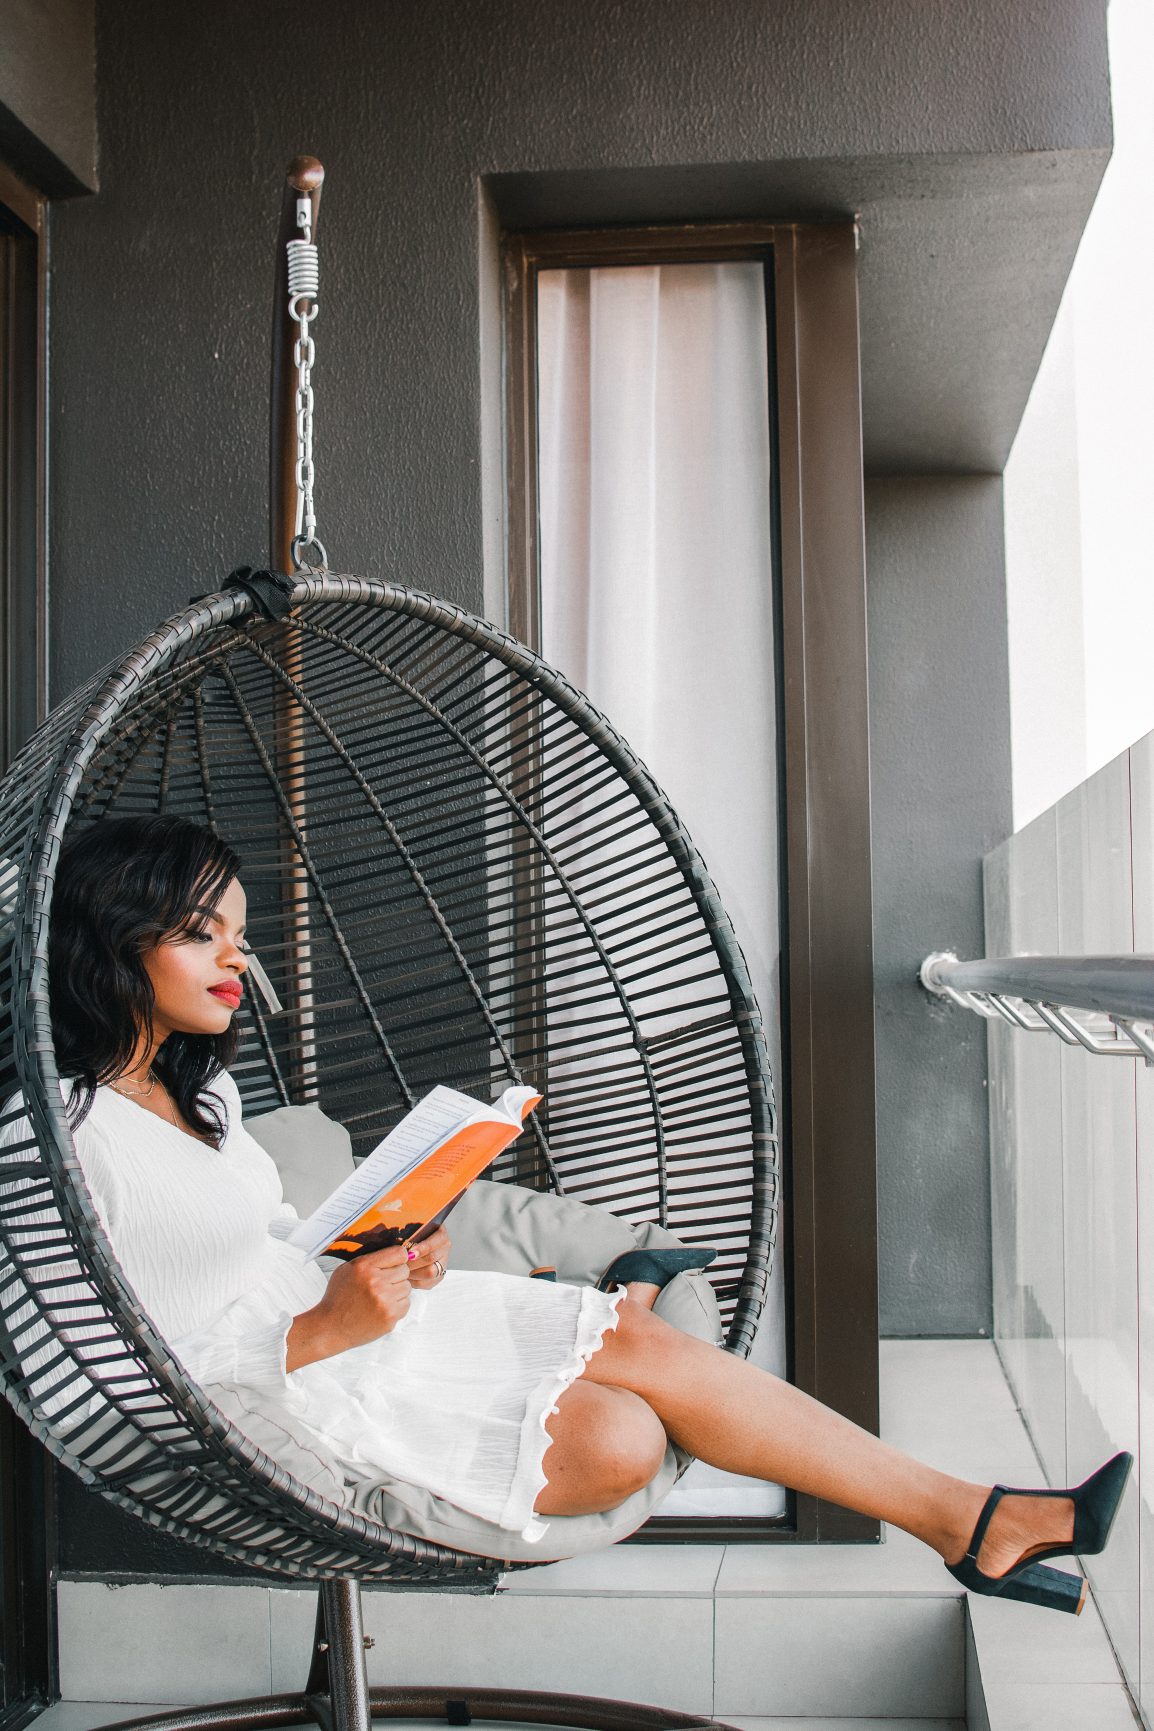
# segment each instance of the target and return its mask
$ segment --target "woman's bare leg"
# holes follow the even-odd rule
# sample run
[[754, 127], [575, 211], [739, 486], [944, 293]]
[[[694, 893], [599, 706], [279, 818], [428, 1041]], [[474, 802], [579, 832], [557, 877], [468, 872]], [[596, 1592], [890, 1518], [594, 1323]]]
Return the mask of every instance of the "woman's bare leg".
[[[900, 1452], [777, 1377], [671, 1327], [627, 1300], [621, 1305], [618, 1330], [607, 1335], [585, 1371], [583, 1380], [635, 1392], [653, 1408], [669, 1436], [699, 1458], [726, 1470], [777, 1482], [903, 1527], [954, 1563], [963, 1555], [989, 1488], [941, 1473]], [[979, 1555], [979, 1566], [992, 1575], [1002, 1574], [1027, 1551], [1073, 1537], [1073, 1503], [1068, 1499], [1004, 1498], [998, 1506]]]
[[614, 1509], [649, 1482], [661, 1467], [668, 1443], [662, 1424], [647, 1402], [630, 1390], [590, 1383], [583, 1377], [564, 1392], [545, 1424], [552, 1439], [542, 1462], [548, 1481], [534, 1502], [538, 1515], [581, 1515]]

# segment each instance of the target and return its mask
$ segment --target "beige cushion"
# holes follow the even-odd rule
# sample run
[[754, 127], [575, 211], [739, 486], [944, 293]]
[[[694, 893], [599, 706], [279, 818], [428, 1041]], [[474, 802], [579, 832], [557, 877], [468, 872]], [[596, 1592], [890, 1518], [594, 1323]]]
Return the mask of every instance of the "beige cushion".
[[[448, 1218], [453, 1267], [527, 1275], [538, 1267], [555, 1267], [559, 1280], [594, 1285], [614, 1259], [631, 1250], [680, 1245], [675, 1236], [652, 1222], [633, 1226], [604, 1209], [508, 1184], [479, 1180], [464, 1194]], [[540, 1542], [528, 1543], [512, 1532], [471, 1515], [428, 1491], [395, 1479], [354, 1486], [345, 1493], [345, 1502], [385, 1525], [456, 1549], [516, 1561], [546, 1561], [603, 1548], [634, 1532], [651, 1515], [691, 1458], [671, 1444], [656, 1478], [615, 1510], [595, 1515], [549, 1518], [549, 1532]], [[312, 1211], [352, 1166], [348, 1134], [314, 1106], [282, 1108], [244, 1124], [280, 1167], [286, 1198], [303, 1213]], [[677, 1273], [657, 1297], [654, 1312], [695, 1337], [720, 1345], [723, 1333], [713, 1288], [702, 1272]], [[246, 1434], [299, 1477], [332, 1495], [331, 1480], [322, 1484], [299, 1446], [265, 1416], [250, 1410], [232, 1413]]]
[[343, 1125], [328, 1118], [316, 1104], [283, 1107], [254, 1118], [244, 1118], [244, 1128], [273, 1158], [280, 1174], [285, 1200], [304, 1218], [311, 1214], [355, 1168], [350, 1135]]
[[[596, 1284], [615, 1259], [631, 1250], [681, 1246], [676, 1236], [652, 1222], [631, 1225], [609, 1212], [571, 1199], [479, 1179], [456, 1204], [446, 1223], [452, 1242], [451, 1263], [455, 1268], [486, 1270], [526, 1275], [541, 1267], [554, 1267], [560, 1280], [578, 1284]], [[719, 1345], [722, 1338], [721, 1318], [711, 1284], [702, 1272], [677, 1273], [656, 1297], [654, 1312], [684, 1331]]]
[[671, 1444], [656, 1478], [614, 1510], [598, 1514], [568, 1517], [548, 1517], [548, 1530], [539, 1542], [527, 1542], [514, 1532], [485, 1521], [424, 1490], [396, 1480], [358, 1486], [349, 1493], [352, 1506], [395, 1530], [411, 1533], [454, 1549], [515, 1562], [548, 1562], [606, 1548], [633, 1533], [651, 1516], [690, 1459]]

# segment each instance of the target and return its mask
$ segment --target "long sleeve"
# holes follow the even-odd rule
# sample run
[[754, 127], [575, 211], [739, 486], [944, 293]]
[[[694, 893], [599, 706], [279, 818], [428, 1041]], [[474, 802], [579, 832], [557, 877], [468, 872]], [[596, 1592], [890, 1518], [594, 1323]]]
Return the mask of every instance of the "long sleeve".
[[287, 1241], [300, 1219], [298, 1212], [291, 1204], [281, 1202], [268, 1222], [268, 1231], [270, 1236], [280, 1241]]
[[241, 1299], [206, 1326], [169, 1342], [170, 1346], [193, 1380], [200, 1384], [220, 1383], [247, 1387], [268, 1392], [283, 1392], [288, 1387], [286, 1366], [287, 1336], [296, 1315], [289, 1309], [280, 1310], [265, 1325], [253, 1324], [250, 1301]]
[[[286, 1387], [287, 1336], [297, 1312], [288, 1309], [278, 1310], [272, 1319], [262, 1324], [253, 1317], [251, 1300], [245, 1295], [207, 1325], [170, 1341], [173, 1350], [196, 1382], [241, 1385], [270, 1392], [282, 1392]], [[270, 1238], [283, 1243], [300, 1219], [295, 1208], [282, 1201], [275, 1209], [267, 1228]]]

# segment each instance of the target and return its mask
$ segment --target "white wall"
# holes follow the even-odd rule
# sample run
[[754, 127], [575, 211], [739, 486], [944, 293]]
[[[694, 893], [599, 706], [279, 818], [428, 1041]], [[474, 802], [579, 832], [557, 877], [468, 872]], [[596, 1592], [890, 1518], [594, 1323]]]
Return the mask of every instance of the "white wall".
[[1154, 726], [1154, 302], [1154, 226], [1147, 212], [1154, 165], [1154, 10], [1151, 0], [1110, 0], [1109, 25], [1116, 147], [1075, 263], [1057, 321], [1005, 473], [1005, 505], [1015, 828], [1024, 824]]
[[[1154, 1264], [1154, 1072], [1134, 1057], [1095, 1056], [1048, 1033], [1023, 1033], [997, 1020], [988, 1024], [995, 1336], [1004, 1366], [1051, 1485], [1077, 1484], [1110, 1454], [1125, 1448], [1138, 1458], [1108, 1550], [1083, 1562], [1114, 1648], [1147, 1725], [1154, 1726]], [[1154, 735], [1150, 733], [994, 851], [985, 862], [988, 954], [1148, 954], [1154, 951]]]

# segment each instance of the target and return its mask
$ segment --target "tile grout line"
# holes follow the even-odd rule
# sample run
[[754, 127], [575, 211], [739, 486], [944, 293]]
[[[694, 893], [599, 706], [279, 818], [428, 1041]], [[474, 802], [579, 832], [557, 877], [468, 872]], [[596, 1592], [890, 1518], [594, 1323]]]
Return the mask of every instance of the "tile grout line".
[[266, 1597], [266, 1607], [268, 1623], [268, 1661], [269, 1691], [270, 1695], [274, 1693], [273, 1664], [273, 1640], [272, 1589], [269, 1587], [264, 1589]]

